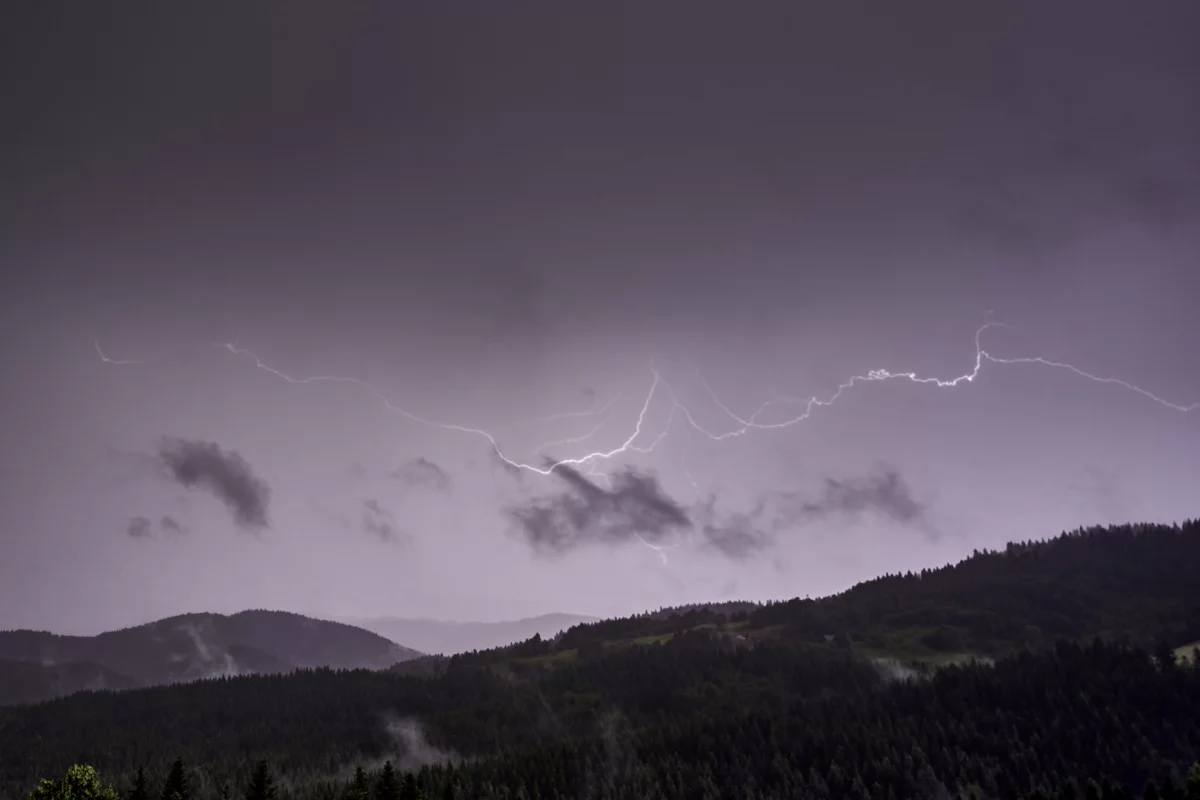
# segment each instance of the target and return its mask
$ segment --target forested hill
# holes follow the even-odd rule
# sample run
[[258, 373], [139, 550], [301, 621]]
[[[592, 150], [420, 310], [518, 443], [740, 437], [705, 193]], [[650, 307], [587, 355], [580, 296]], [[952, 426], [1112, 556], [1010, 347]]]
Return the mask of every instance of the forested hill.
[[383, 668], [421, 654], [376, 634], [353, 626], [276, 611], [253, 610], [231, 615], [204, 613], [184, 615], [94, 636], [65, 636], [39, 631], [0, 631], [0, 704], [43, 699], [84, 689], [123, 688], [176, 682], [221, 675], [278, 672], [313, 666]]
[[813, 614], [818, 604], [798, 599], [756, 611], [753, 623], [764, 626], [779, 623], [813, 631], [829, 625], [866, 636], [874, 631], [921, 626], [949, 626], [971, 643], [995, 640], [1035, 642], [1042, 637], [1074, 638], [1096, 634], [1149, 642], [1162, 638], [1200, 639], [1200, 592], [1196, 569], [1200, 564], [1200, 522], [1191, 521], [1178, 525], [1135, 525], [1077, 530], [1047, 541], [1010, 544], [1002, 552], [981, 551], [958, 564], [913, 574], [887, 576], [858, 585], [846, 593], [820, 601], [820, 613]]
[[[782, 637], [818, 642], [830, 639], [868, 654], [935, 661], [968, 654], [995, 657], [1020, 647], [1060, 638], [1085, 639], [1099, 635], [1148, 647], [1163, 639], [1180, 645], [1200, 639], [1200, 521], [1171, 525], [1144, 524], [1080, 529], [1046, 541], [1013, 543], [1001, 551], [979, 551], [957, 564], [913, 573], [888, 575], [862, 583], [839, 595], [818, 599], [796, 599], [754, 607], [728, 615], [747, 637]], [[692, 608], [680, 615], [655, 613], [573, 627], [556, 646], [561, 649], [587, 647], [598, 641], [636, 640], [719, 621], [725, 617], [714, 610]]]

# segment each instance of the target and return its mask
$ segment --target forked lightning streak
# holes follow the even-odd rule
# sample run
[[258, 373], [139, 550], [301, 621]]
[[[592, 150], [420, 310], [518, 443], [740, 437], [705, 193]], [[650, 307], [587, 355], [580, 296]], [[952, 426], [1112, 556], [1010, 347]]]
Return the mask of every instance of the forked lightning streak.
[[[387, 395], [371, 384], [358, 378], [333, 375], [294, 377], [266, 363], [254, 353], [229, 342], [218, 345], [233, 355], [250, 359], [256, 368], [292, 385], [327, 383], [351, 384], [360, 387], [394, 413], [424, 426], [481, 437], [486, 440], [497, 456], [510, 467], [548, 476], [558, 467], [589, 467], [587, 474], [598, 477], [602, 474], [595, 472], [595, 463], [612, 459], [626, 453], [651, 453], [668, 434], [678, 414], [694, 430], [714, 441], [742, 436], [753, 430], [769, 430], [786, 428], [807, 420], [817, 408], [832, 406], [848, 391], [861, 384], [900, 380], [941, 388], [950, 388], [975, 381], [987, 363], [1002, 365], [1034, 364], [1067, 371], [1096, 383], [1115, 385], [1143, 396], [1168, 409], [1185, 413], [1200, 408], [1200, 403], [1184, 405], [1169, 401], [1145, 389], [1119, 378], [1100, 376], [1067, 363], [1036, 357], [1000, 358], [982, 348], [981, 337], [986, 330], [1003, 324], [990, 321], [975, 332], [975, 363], [970, 371], [949, 379], [881, 369], [850, 377], [825, 398], [774, 398], [765, 402], [747, 418], [737, 414], [722, 401], [705, 379], [700, 380], [714, 404], [737, 425], [717, 433], [701, 424], [655, 367], [650, 368], [652, 379], [631, 432], [618, 446], [605, 450], [595, 450], [580, 456], [536, 464], [525, 463], [506, 454], [493, 434], [482, 428], [433, 420], [396, 405]], [[646, 417], [661, 387], [669, 394], [670, 410], [663, 428], [648, 444], [636, 444], [643, 435]], [[548, 442], [533, 451], [539, 455], [549, 447], [579, 444], [592, 438], [605, 425], [606, 419], [583, 435]], [[772, 423], [760, 420], [770, 408], [781, 405], [803, 405], [801, 413]], [[571, 412], [540, 418], [544, 421], [604, 414], [615, 400], [614, 396], [599, 410], [592, 412]], [[113, 359], [106, 355], [97, 340], [94, 348], [104, 363], [114, 365], [143, 364], [147, 361]]]

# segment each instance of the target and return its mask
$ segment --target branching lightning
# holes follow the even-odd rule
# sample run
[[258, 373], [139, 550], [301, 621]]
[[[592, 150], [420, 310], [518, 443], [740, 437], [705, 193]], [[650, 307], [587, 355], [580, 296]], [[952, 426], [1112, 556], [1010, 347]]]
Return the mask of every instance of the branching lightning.
[[94, 347], [102, 362], [106, 364], [117, 365], [134, 365], [147, 363], [146, 361], [138, 360], [121, 360], [109, 358], [103, 351], [98, 340], [94, 340]]
[[[434, 428], [477, 436], [485, 439], [498, 457], [510, 467], [548, 476], [560, 466], [589, 467], [588, 474], [595, 475], [594, 464], [628, 453], [651, 453], [668, 434], [678, 413], [696, 431], [715, 441], [741, 436], [753, 430], [768, 430], [786, 428], [807, 420], [817, 408], [833, 406], [847, 391], [861, 384], [900, 380], [942, 388], [951, 388], [975, 381], [987, 362], [1002, 365], [1034, 364], [1068, 371], [1096, 383], [1116, 385], [1141, 395], [1168, 409], [1186, 413], [1200, 408], [1200, 403], [1184, 405], [1169, 401], [1143, 388], [1119, 378], [1100, 376], [1067, 363], [1036, 357], [1003, 358], [992, 355], [982, 347], [981, 338], [985, 330], [1003, 323], [989, 322], [975, 331], [975, 362], [971, 370], [952, 378], [922, 376], [914, 372], [897, 372], [877, 368], [845, 380], [827, 397], [778, 397], [766, 401], [749, 417], [741, 416], [728, 407], [704, 379], [702, 384], [716, 406], [737, 425], [729, 430], [715, 432], [701, 425], [655, 366], [650, 367], [652, 379], [630, 433], [618, 446], [605, 450], [595, 450], [580, 456], [553, 461], [539, 466], [514, 459], [506, 454], [493, 434], [482, 428], [433, 420], [397, 405], [382, 391], [366, 381], [353, 377], [330, 375], [295, 377], [266, 363], [254, 353], [233, 343], [223, 343], [218, 346], [234, 355], [250, 360], [256, 368], [292, 385], [327, 383], [348, 384], [358, 386], [384, 405], [386, 409], [415, 423]], [[637, 443], [643, 436], [647, 416], [656, 397], [663, 390], [669, 395], [670, 411], [663, 427], [646, 445]], [[801, 413], [780, 421], [763, 422], [759, 419], [774, 405], [799, 404], [805, 406]], [[583, 435], [547, 442], [533, 452], [540, 453], [551, 447], [581, 443], [594, 437], [606, 423], [606, 419]], [[615, 395], [598, 410], [566, 413], [540, 418], [545, 421], [604, 414], [616, 399]], [[107, 356], [96, 341], [95, 348], [104, 363], [118, 365], [148, 363], [144, 361], [114, 359]]]
[[566, 419], [583, 418], [604, 415], [613, 404], [620, 398], [622, 394], [618, 393], [610, 398], [601, 408], [593, 410], [585, 410], [559, 413], [546, 416], [526, 418], [510, 424], [514, 426], [532, 424], [541, 424]]
[[530, 455], [537, 455], [542, 454], [551, 449], [557, 447], [576, 444], [580, 444], [589, 440], [597, 434], [600, 430], [608, 422], [607, 417], [589, 431], [579, 436], [571, 437], [545, 442], [539, 445], [530, 451]]
[[[773, 429], [790, 427], [809, 418], [815, 408], [831, 406], [848, 390], [859, 384], [901, 379], [920, 384], [928, 384], [940, 388], [952, 388], [964, 383], [971, 383], [979, 376], [985, 362], [1008, 365], [1034, 364], [1066, 370], [1097, 383], [1117, 385], [1141, 395], [1169, 409], [1181, 412], [1190, 412], [1200, 407], [1200, 403], [1182, 405], [1168, 401], [1149, 391], [1118, 378], [1098, 376], [1067, 363], [1053, 361], [1039, 357], [999, 358], [990, 354], [981, 345], [981, 335], [988, 329], [994, 327], [1007, 327], [1002, 323], [990, 322], [980, 327], [975, 334], [976, 353], [973, 368], [968, 372], [949, 379], [920, 376], [914, 372], [894, 372], [884, 369], [871, 370], [865, 375], [853, 376], [838, 386], [828, 398], [778, 398], [766, 401], [748, 418], [742, 418], [724, 404], [706, 381], [701, 381], [713, 402], [740, 426], [723, 433], [715, 434], [699, 425], [686, 408], [680, 407], [691, 426], [714, 441], [743, 435], [754, 429]], [[758, 421], [768, 408], [784, 403], [805, 405], [803, 412], [786, 420], [770, 423], [763, 423]]]
[[653, 369], [653, 381], [640, 410], [634, 430], [619, 447], [604, 451], [595, 451], [578, 458], [562, 459], [541, 467], [515, 460], [505, 454], [495, 436], [484, 429], [451, 423], [438, 422], [412, 412], [393, 403], [387, 395], [372, 385], [358, 378], [328, 375], [295, 378], [265, 363], [256, 354], [228, 342], [222, 347], [235, 355], [247, 357], [259, 368], [291, 384], [302, 385], [321, 383], [334, 383], [351, 384], [361, 387], [383, 404], [388, 410], [419, 424], [434, 428], [479, 436], [485, 439], [499, 458], [510, 467], [530, 471], [547, 477], [557, 468], [563, 466], [584, 466], [596, 460], [607, 460], [627, 452], [650, 453], [669, 430], [669, 423], [648, 447], [633, 444], [641, 435], [644, 422], [659, 385], [664, 383], [658, 371]]
[[[548, 476], [560, 467], [582, 468], [584, 475], [603, 481], [611, 489], [612, 483], [607, 474], [599, 470], [599, 464], [625, 454], [650, 454], [668, 434], [678, 415], [694, 430], [716, 442], [742, 436], [754, 430], [772, 430], [786, 428], [807, 420], [816, 409], [832, 406], [847, 392], [861, 384], [900, 380], [941, 388], [951, 388], [974, 382], [987, 364], [1008, 365], [1032, 364], [1067, 371], [1096, 383], [1115, 385], [1138, 394], [1168, 409], [1186, 413], [1200, 408], [1200, 403], [1185, 405], [1169, 401], [1143, 388], [1119, 378], [1100, 376], [1067, 363], [1036, 357], [1003, 358], [992, 355], [983, 348], [981, 338], [984, 331], [1004, 324], [990, 321], [975, 331], [975, 361], [969, 371], [951, 378], [941, 378], [877, 368], [845, 380], [827, 397], [776, 397], [766, 401], [748, 417], [741, 416], [728, 407], [703, 377], [701, 382], [715, 406], [735, 423], [729, 430], [716, 432], [702, 426], [655, 366], [650, 365], [651, 381], [631, 431], [621, 443], [610, 449], [592, 451], [576, 457], [533, 464], [508, 457], [494, 434], [482, 428], [433, 420], [396, 404], [383, 392], [371, 384], [358, 378], [333, 375], [294, 377], [266, 363], [254, 353], [233, 343], [217, 345], [234, 356], [249, 360], [256, 368], [292, 385], [327, 383], [348, 384], [361, 388], [391, 412], [419, 425], [481, 437], [508, 467]], [[647, 417], [657, 396], [664, 391], [670, 400], [669, 412], [661, 430], [647, 442], [643, 442]], [[537, 448], [532, 455], [542, 454], [549, 448], [583, 443], [594, 437], [607, 422], [606, 418], [585, 434], [545, 443]], [[605, 414], [616, 400], [615, 395], [600, 410], [571, 412], [523, 421], [515, 424], [587, 417]], [[770, 408], [783, 405], [801, 405], [802, 411], [781, 421], [763, 422], [762, 417]], [[115, 359], [106, 356], [97, 340], [94, 348], [104, 363], [114, 365], [143, 364], [147, 361]], [[638, 536], [641, 543], [654, 550], [666, 564], [666, 546], [653, 544]], [[700, 490], [690, 473], [685, 473], [699, 501]]]

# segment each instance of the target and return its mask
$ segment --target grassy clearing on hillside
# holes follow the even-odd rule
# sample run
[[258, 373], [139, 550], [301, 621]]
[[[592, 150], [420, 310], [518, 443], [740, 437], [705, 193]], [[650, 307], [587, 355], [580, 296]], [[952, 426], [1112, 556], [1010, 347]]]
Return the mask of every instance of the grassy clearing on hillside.
[[1200, 640], [1177, 648], [1175, 650], [1176, 657], [1182, 662], [1190, 662], [1194, 660], [1196, 648], [1200, 648]]
[[674, 633], [664, 633], [666, 634], [644, 636], [636, 638], [632, 640], [632, 644], [643, 645], [662, 644], [674, 637]]

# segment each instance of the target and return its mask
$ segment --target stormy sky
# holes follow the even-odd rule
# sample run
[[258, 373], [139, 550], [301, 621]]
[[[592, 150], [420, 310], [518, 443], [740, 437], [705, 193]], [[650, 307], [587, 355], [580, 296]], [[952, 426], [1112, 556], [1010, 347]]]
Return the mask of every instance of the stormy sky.
[[341, 8], [315, 3], [34, 3], [6, 9], [0, 27], [0, 455], [0, 626], [89, 633], [182, 612], [266, 607], [342, 616], [394, 615], [489, 620], [556, 611], [613, 615], [679, 602], [825, 595], [877, 574], [938, 565], [984, 548], [1090, 524], [1195, 517], [1200, 453], [1200, 356], [1200, 6], [1190, 1], [719, 3], [389, 3]]

